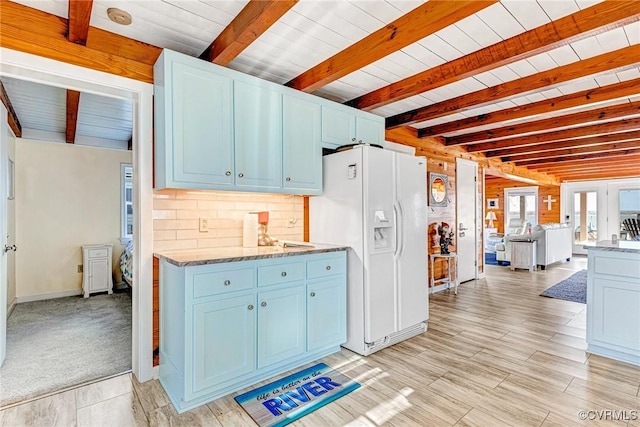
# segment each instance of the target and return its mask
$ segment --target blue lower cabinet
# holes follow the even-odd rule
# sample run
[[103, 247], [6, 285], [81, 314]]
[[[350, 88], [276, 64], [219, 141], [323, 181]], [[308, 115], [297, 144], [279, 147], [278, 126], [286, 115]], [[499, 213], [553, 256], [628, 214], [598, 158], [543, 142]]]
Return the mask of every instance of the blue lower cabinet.
[[223, 300], [193, 305], [193, 384], [192, 388], [194, 396], [203, 390], [213, 387], [254, 371], [256, 363], [256, 321], [255, 296], [251, 294]]
[[305, 351], [305, 316], [305, 291], [304, 286], [297, 286], [269, 292], [261, 292], [258, 296], [258, 369], [260, 369], [292, 357], [302, 355]]
[[312, 351], [329, 346], [336, 342], [346, 342], [346, 330], [344, 326], [346, 323], [346, 291], [342, 280], [339, 275], [337, 278], [307, 284], [307, 303], [307, 351]]
[[[163, 258], [160, 265], [160, 380], [178, 413], [183, 412], [338, 351], [340, 344], [346, 342], [346, 251], [322, 253], [204, 265], [177, 267]], [[274, 280], [271, 271], [277, 271], [282, 278], [297, 277], [296, 281]]]

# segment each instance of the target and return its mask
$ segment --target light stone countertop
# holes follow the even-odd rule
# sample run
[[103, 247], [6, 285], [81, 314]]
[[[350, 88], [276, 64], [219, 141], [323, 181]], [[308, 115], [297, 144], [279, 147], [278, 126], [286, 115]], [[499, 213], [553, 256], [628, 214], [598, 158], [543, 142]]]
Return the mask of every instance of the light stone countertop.
[[302, 255], [308, 254], [341, 251], [349, 249], [349, 246], [342, 246], [312, 243], [305, 243], [306, 247], [290, 246], [286, 247], [278, 246], [261, 246], [253, 248], [236, 247], [210, 248], [168, 251], [164, 251], [153, 253], [156, 257], [167, 260], [170, 263], [179, 267], [231, 262]]
[[634, 241], [618, 240], [615, 244], [610, 240], [606, 240], [602, 241], [598, 241], [594, 246], [589, 246], [585, 245], [583, 249], [592, 250], [600, 250], [617, 252], [636, 253], [640, 254], [640, 241]]

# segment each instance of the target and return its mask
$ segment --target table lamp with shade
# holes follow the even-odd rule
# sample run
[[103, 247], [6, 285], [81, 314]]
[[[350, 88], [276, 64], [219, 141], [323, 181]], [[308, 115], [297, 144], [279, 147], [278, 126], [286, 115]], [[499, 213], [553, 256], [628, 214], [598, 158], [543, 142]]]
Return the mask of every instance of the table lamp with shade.
[[494, 228], [494, 224], [493, 221], [498, 219], [497, 218], [495, 212], [492, 211], [488, 212], [485, 219], [490, 221], [489, 222], [488, 228]]

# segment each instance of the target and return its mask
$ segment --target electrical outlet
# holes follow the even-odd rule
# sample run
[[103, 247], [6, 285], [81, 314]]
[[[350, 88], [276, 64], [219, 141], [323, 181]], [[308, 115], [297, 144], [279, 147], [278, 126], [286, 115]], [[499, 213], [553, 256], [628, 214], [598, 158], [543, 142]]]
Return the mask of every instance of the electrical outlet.
[[83, 273], [83, 265], [81, 264], [79, 265], [77, 265], [77, 273]]
[[208, 218], [199, 218], [199, 231], [202, 232], [208, 232], [208, 227], [209, 229], [208, 222]]

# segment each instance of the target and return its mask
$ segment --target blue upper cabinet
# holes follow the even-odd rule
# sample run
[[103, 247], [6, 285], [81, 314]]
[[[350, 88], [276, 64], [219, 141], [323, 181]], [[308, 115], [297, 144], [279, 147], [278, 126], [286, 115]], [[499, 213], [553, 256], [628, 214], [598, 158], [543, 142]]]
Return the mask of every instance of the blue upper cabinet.
[[379, 144], [384, 141], [384, 133], [385, 127], [384, 118], [356, 110], [350, 107], [337, 104], [331, 107], [327, 106], [322, 106], [322, 146], [330, 148], [336, 148], [343, 145], [359, 143], [366, 143]]
[[334, 148], [356, 142], [379, 143], [384, 140], [384, 118], [198, 59], [165, 49], [154, 66], [155, 189], [174, 188], [249, 191], [315, 195], [320, 194], [322, 186], [322, 147]]
[[322, 143], [326, 146], [334, 148], [345, 144], [355, 143], [355, 118], [354, 114], [344, 108], [339, 109], [323, 106], [322, 109]]
[[220, 185], [231, 186], [233, 182], [233, 150], [231, 110], [232, 100], [232, 79], [189, 67], [182, 64], [174, 64], [172, 80], [173, 130], [173, 181], [177, 183], [195, 183], [207, 188], [211, 185]]
[[307, 99], [286, 94], [283, 97], [283, 171], [284, 177], [283, 186], [288, 192], [313, 195], [321, 194], [322, 182], [321, 124], [321, 106]]
[[235, 181], [238, 188], [247, 187], [251, 190], [277, 190], [282, 188], [282, 94], [262, 85], [255, 85], [241, 81], [236, 81], [234, 89], [234, 110], [235, 152], [236, 159], [235, 166]]

